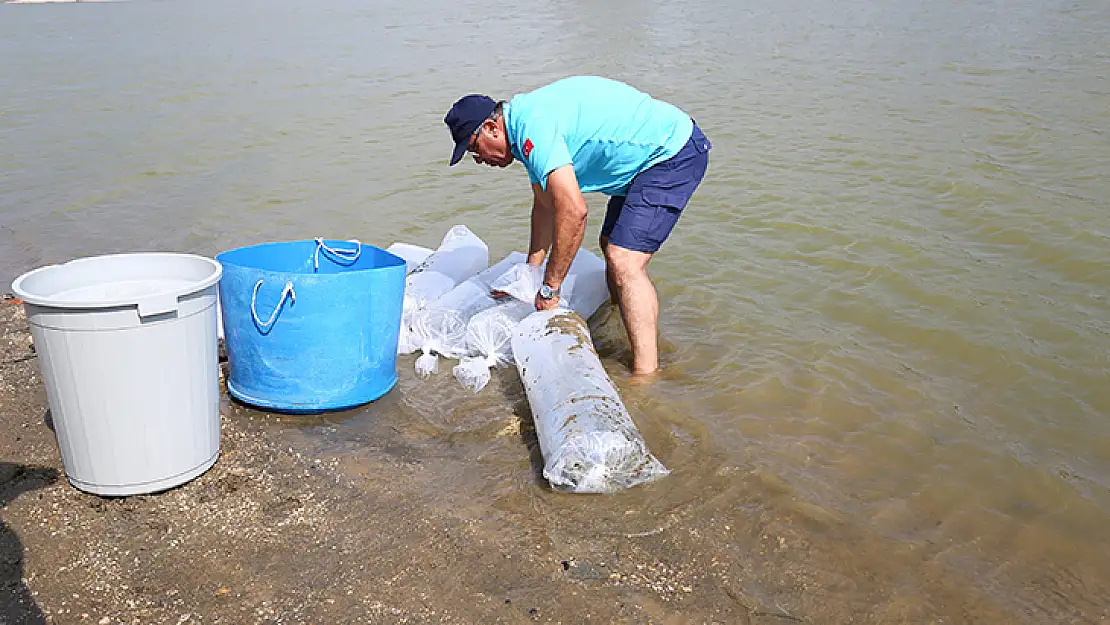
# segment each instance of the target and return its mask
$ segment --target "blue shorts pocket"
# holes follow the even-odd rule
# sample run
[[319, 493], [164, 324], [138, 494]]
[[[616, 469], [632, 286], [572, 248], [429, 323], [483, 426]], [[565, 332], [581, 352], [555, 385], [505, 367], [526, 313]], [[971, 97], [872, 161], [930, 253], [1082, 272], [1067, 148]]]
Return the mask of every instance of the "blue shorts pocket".
[[656, 187], [647, 187], [642, 190], [642, 195], [644, 203], [657, 208], [668, 208], [680, 211], [684, 209], [688, 202], [691, 196], [685, 187], [680, 187], [672, 189], [667, 189]]
[[676, 208], [651, 204], [643, 197], [641, 202], [625, 203], [609, 235], [609, 241], [617, 246], [636, 251], [652, 253], [656, 252], [669, 235], [683, 211]]
[[660, 189], [644, 189], [642, 208], [637, 222], [633, 227], [637, 232], [638, 237], [645, 242], [646, 251], [656, 251], [669, 236], [681, 214], [687, 200], [688, 196], [680, 191], [671, 191]]

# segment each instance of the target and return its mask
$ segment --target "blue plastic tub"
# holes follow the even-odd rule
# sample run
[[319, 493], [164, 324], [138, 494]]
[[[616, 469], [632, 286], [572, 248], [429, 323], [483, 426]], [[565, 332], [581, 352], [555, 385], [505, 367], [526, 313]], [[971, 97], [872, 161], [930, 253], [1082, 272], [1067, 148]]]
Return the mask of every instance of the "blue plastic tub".
[[243, 402], [280, 412], [309, 413], [348, 408], [373, 401], [389, 391], [397, 382], [396, 362], [405, 280], [405, 260], [381, 249], [353, 241], [313, 240], [262, 244], [224, 252], [216, 257], [224, 269], [219, 289], [230, 372], [227, 383], [230, 394]]

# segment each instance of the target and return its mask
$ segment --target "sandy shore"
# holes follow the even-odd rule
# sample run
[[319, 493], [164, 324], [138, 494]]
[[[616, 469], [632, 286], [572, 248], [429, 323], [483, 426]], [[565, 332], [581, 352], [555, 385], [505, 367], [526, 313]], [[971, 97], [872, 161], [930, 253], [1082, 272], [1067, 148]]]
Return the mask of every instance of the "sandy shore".
[[80, 492], [65, 481], [54, 437], [47, 423], [47, 403], [22, 306], [0, 303], [0, 432], [0, 504], [4, 505], [0, 538], [0, 623], [21, 623], [647, 623], [775, 623], [804, 618], [746, 596], [741, 585], [707, 585], [707, 572], [724, 560], [697, 562], [698, 552], [686, 553], [662, 531], [641, 537], [599, 537], [593, 545], [506, 529], [504, 522], [463, 505], [443, 505], [443, 497], [431, 497], [421, 461], [371, 452], [353, 470], [334, 458], [314, 458], [283, 442], [261, 413], [231, 404], [223, 405], [222, 456], [211, 471], [182, 487], [160, 494], [107, 500]]

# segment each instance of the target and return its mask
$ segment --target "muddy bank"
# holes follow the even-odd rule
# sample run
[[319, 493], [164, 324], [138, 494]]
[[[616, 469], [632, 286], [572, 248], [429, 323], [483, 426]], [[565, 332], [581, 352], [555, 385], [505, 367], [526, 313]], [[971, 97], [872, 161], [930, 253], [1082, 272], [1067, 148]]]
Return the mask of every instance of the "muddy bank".
[[[527, 414], [508, 413], [490, 427], [518, 447], [524, 474], [513, 505], [489, 506], [453, 485], [438, 460], [418, 454], [404, 442], [417, 435], [404, 429], [321, 455], [311, 439], [329, 428], [297, 428], [297, 422], [224, 402], [221, 456], [214, 468], [193, 482], [161, 494], [110, 500], [85, 494], [66, 483], [49, 420], [46, 398], [21, 305], [0, 304], [0, 465], [0, 623], [657, 623], [1034, 622], [1047, 614], [1061, 617], [1053, 622], [1098, 622], [1097, 614], [1052, 605], [1019, 613], [948, 575], [928, 553], [863, 536], [834, 515], [798, 500], [773, 476], [709, 462], [695, 506], [677, 502], [642, 519], [642, 492], [605, 499], [551, 493], [536, 477], [539, 461]], [[592, 504], [625, 511], [589, 522]]]
[[[310, 457], [286, 443], [267, 415], [230, 403], [223, 405], [222, 455], [213, 469], [193, 482], [161, 494], [110, 500], [82, 493], [66, 483], [49, 422], [48, 408], [21, 305], [0, 304], [0, 358], [3, 380], [0, 390], [0, 427], [6, 433], [0, 445], [5, 561], [0, 622], [178, 623], [499, 622], [663, 622], [668, 613], [690, 612], [667, 604], [688, 602], [702, 574], [689, 562], [662, 561], [648, 553], [576, 559], [577, 550], [553, 549], [548, 536], [506, 535], [499, 522], [456, 513], [428, 494], [421, 461], [370, 447], [349, 473], [338, 458]], [[751, 610], [722, 594], [722, 604], [695, 610], [710, 620], [741, 623]]]

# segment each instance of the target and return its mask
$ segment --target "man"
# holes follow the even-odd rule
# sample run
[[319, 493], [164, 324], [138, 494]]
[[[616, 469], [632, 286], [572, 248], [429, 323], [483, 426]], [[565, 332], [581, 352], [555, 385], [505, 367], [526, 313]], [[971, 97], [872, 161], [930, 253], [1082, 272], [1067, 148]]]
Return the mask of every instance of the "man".
[[677, 108], [619, 82], [597, 77], [570, 77], [501, 103], [477, 93], [459, 99], [444, 118], [456, 145], [449, 165], [455, 165], [469, 151], [477, 163], [504, 168], [516, 160], [523, 162], [532, 183], [533, 197], [528, 263], [541, 265], [551, 248], [542, 287], [534, 299], [537, 310], [557, 307], [560, 287], [583, 239], [587, 214], [583, 192], [600, 192], [610, 196], [599, 243], [606, 260], [609, 289], [616, 297], [633, 352], [633, 374], [649, 374], [658, 368], [657, 339], [658, 300], [645, 267], [667, 237], [705, 174], [711, 144], [690, 117]]

